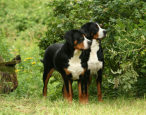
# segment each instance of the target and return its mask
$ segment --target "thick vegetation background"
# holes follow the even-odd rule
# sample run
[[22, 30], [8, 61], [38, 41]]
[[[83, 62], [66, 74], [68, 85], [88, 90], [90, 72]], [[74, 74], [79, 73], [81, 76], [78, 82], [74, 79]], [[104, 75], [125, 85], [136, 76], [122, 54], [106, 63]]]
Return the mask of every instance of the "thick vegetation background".
[[[39, 44], [40, 48], [43, 50], [50, 44], [60, 41], [62, 41], [65, 31], [75, 28], [79, 28], [85, 23], [92, 21], [97, 22], [103, 24], [108, 31], [108, 36], [102, 41], [102, 45], [104, 49], [105, 63], [105, 67], [104, 71], [103, 82], [104, 96], [116, 97], [124, 94], [130, 96], [143, 96], [146, 91], [146, 53], [145, 55], [146, 49], [145, 38], [146, 34], [145, 31], [146, 25], [145, 14], [144, 10], [146, 9], [146, 3], [142, 0], [131, 0], [133, 1], [125, 0], [88, 0], [90, 1], [84, 0], [80, 1], [80, 0], [65, 0], [57, 1], [59, 0], [54, 0], [47, 5], [53, 10], [48, 14], [50, 14], [46, 21], [48, 26], [47, 25], [47, 30], [45, 38], [41, 38], [41, 42]], [[94, 86], [90, 91], [95, 91]]]
[[[25, 110], [29, 113], [35, 111], [33, 110], [40, 111], [48, 109], [55, 104], [58, 108], [65, 102], [59, 102], [58, 99], [62, 100], [62, 96], [61, 92], [63, 83], [59, 73], [55, 72], [48, 85], [48, 101], [40, 100], [42, 97], [42, 89], [43, 85], [42, 78], [43, 66], [40, 61], [43, 57], [44, 52], [48, 45], [58, 42], [64, 42], [63, 37], [65, 32], [71, 29], [78, 29], [85, 23], [91, 21], [95, 21], [102, 24], [104, 28], [108, 30], [108, 36], [101, 42], [104, 50], [105, 62], [105, 67], [103, 75], [103, 99], [111, 99], [123, 96], [126, 97], [141, 97], [145, 99], [146, 91], [146, 41], [145, 37], [146, 23], [146, 3], [142, 0], [71, 0], [4, 0], [0, 0], [0, 54], [7, 62], [17, 55], [20, 54], [22, 58], [22, 62], [16, 68], [19, 84], [16, 90], [8, 95], [4, 95], [0, 94], [0, 99], [4, 107], [0, 108], [0, 111], [4, 109], [6, 113], [10, 112], [10, 108], [13, 107], [17, 110]], [[122, 106], [120, 102], [124, 105], [127, 105], [120, 99], [113, 104], [108, 101], [100, 105], [91, 105], [80, 109], [91, 113], [89, 109], [93, 110], [95, 106], [101, 109], [100, 114], [107, 112], [101, 107], [105, 108], [108, 104], [108, 110], [112, 109], [110, 106], [114, 106], [117, 112]], [[96, 96], [96, 87], [93, 78], [93, 82], [90, 88], [90, 99], [93, 103], [97, 101]], [[129, 106], [134, 105], [134, 107], [145, 104], [143, 101], [135, 102], [132, 102], [132, 100], [127, 102]], [[77, 84], [73, 83], [74, 95], [74, 99], [77, 100]], [[67, 112], [62, 108], [63, 110], [51, 108], [58, 114], [61, 112]], [[46, 107], [49, 100], [58, 100], [54, 103], [49, 102], [49, 107]], [[73, 109], [81, 107], [75, 103], [73, 105]], [[130, 110], [132, 108], [126, 108], [126, 106], [120, 112]], [[34, 101], [38, 108], [33, 107]], [[28, 105], [28, 107], [24, 108], [24, 104]], [[93, 114], [96, 114], [96, 111], [92, 110]], [[41, 102], [42, 101], [43, 105], [39, 105]], [[68, 108], [67, 104], [64, 108]], [[32, 110], [27, 109], [32, 107]], [[8, 107], [6, 111], [5, 107]], [[108, 112], [112, 113], [112, 110]], [[145, 110], [142, 105], [143, 110]], [[37, 98], [37, 101], [34, 99]], [[131, 110], [134, 112], [134, 109]]]

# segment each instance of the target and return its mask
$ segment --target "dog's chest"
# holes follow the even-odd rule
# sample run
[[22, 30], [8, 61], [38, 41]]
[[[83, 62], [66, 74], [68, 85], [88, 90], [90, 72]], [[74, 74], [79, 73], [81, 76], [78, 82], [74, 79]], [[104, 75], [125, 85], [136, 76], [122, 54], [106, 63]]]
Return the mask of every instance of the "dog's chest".
[[100, 70], [103, 66], [103, 62], [98, 60], [97, 51], [98, 53], [99, 47], [99, 43], [95, 40], [92, 41], [90, 56], [89, 55], [88, 66], [89, 71], [90, 69], [91, 74], [97, 74], [97, 71]]
[[79, 58], [81, 54], [81, 51], [75, 50], [73, 57], [69, 60], [69, 65], [67, 69], [72, 75], [72, 79], [75, 80], [79, 79], [79, 77], [82, 73], [84, 70], [82, 66], [81, 65], [81, 59]]

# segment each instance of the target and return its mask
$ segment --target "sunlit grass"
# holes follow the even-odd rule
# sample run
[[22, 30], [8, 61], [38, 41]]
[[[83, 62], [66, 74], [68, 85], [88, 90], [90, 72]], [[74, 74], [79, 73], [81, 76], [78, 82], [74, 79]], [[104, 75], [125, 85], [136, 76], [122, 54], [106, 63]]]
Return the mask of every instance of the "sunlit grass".
[[5, 114], [7, 113], [12, 114], [16, 114], [14, 113], [21, 114], [35, 114], [39, 115], [41, 114], [58, 115], [65, 115], [63, 114], [70, 115], [145, 115], [146, 111], [146, 100], [142, 99], [126, 99], [122, 98], [114, 100], [104, 100], [104, 102], [100, 103], [94, 100], [92, 100], [86, 105], [79, 104], [77, 100], [73, 101], [72, 105], [68, 103], [62, 99], [58, 99], [54, 101], [48, 100], [50, 99], [45, 99], [41, 97], [37, 98], [26, 98], [18, 99], [7, 97], [5, 97], [1, 96], [0, 99], [0, 113]]

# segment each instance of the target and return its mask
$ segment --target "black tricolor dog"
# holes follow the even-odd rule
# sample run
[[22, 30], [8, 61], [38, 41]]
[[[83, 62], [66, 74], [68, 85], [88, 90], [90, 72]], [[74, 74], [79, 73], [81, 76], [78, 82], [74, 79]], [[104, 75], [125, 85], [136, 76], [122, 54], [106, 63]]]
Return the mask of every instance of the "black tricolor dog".
[[98, 93], [98, 100], [101, 101], [102, 101], [101, 85], [102, 81], [102, 74], [104, 63], [104, 58], [103, 51], [101, 45], [101, 39], [105, 37], [106, 35], [106, 30], [101, 28], [99, 24], [94, 22], [90, 22], [85, 24], [81, 27], [81, 31], [82, 29], [86, 34], [87, 38], [92, 41], [91, 48], [89, 50], [85, 51], [84, 52], [89, 59], [87, 63], [88, 65], [88, 69], [90, 72], [90, 78], [92, 74], [96, 76], [97, 87]]
[[[66, 33], [64, 37], [65, 39], [66, 40], [64, 44], [54, 44], [50, 46], [46, 49], [43, 61], [44, 67], [43, 80], [44, 84], [43, 91], [43, 95], [46, 96], [47, 94], [47, 87], [48, 81], [51, 76], [52, 72], [53, 74], [54, 69], [61, 73], [62, 76], [64, 81], [63, 94], [64, 92], [64, 98], [71, 102], [72, 100], [72, 82], [73, 80], [77, 80], [82, 81], [83, 78], [83, 81], [85, 77], [88, 77], [85, 73], [87, 69], [87, 62], [86, 58], [82, 58], [82, 51], [88, 49], [89, 49], [90, 45], [91, 45], [91, 41], [86, 38], [84, 34], [84, 33], [79, 30], [73, 30], [66, 32]], [[80, 90], [81, 88], [79, 88], [79, 92]], [[80, 83], [79, 86], [80, 87]], [[81, 93], [80, 91], [79, 93]]]

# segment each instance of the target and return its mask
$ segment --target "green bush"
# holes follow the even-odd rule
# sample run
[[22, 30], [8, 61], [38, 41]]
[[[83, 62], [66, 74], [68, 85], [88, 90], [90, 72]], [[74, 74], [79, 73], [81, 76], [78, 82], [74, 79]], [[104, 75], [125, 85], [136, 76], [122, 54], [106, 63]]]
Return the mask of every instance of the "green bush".
[[129, 91], [134, 92], [134, 85], [137, 80], [137, 76], [145, 77], [146, 71], [145, 69], [146, 65], [145, 50], [146, 52], [145, 43], [145, 32], [146, 24], [145, 17], [144, 13], [146, 4], [143, 0], [134, 0], [130, 1], [126, 0], [104, 0], [106, 1], [100, 0], [89, 0], [91, 1], [81, 0], [55, 0], [50, 3], [49, 1], [48, 7], [53, 10], [51, 10], [47, 19], [47, 28], [46, 37], [41, 38], [39, 46], [42, 50], [43, 53], [47, 46], [53, 43], [62, 41], [64, 33], [68, 30], [72, 29], [79, 28], [85, 23], [91, 21], [96, 21], [103, 24], [108, 31], [107, 37], [103, 40], [102, 45], [104, 49], [105, 63], [105, 67], [103, 79], [103, 88], [105, 88], [105, 94], [107, 94], [106, 89], [110, 91], [116, 95], [119, 95], [124, 93], [131, 94], [127, 92]]
[[[48, 7], [53, 10], [49, 12], [49, 16], [46, 21], [48, 26], [47, 27], [46, 37], [43, 38], [42, 37], [39, 45], [41, 49], [46, 49], [47, 46], [53, 43], [55, 43], [63, 40], [64, 33], [68, 30], [74, 29], [76, 28], [80, 28], [81, 25], [87, 22], [91, 19], [92, 15], [89, 14], [93, 12], [90, 12], [90, 11], [92, 8], [91, 3], [93, 2], [89, 1], [84, 1], [66, 0], [55, 0], [53, 1], [48, 3]], [[88, 10], [88, 15], [87, 13]]]
[[8, 50], [9, 47], [6, 41], [5, 40], [5, 34], [2, 30], [1, 28], [0, 31], [0, 56], [5, 60], [3, 61], [7, 61], [10, 60], [11, 54], [10, 56], [9, 49]]

